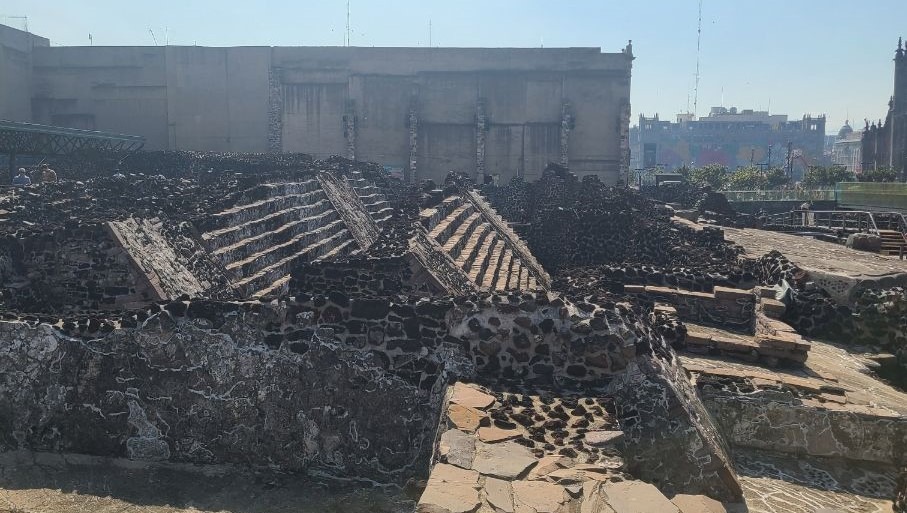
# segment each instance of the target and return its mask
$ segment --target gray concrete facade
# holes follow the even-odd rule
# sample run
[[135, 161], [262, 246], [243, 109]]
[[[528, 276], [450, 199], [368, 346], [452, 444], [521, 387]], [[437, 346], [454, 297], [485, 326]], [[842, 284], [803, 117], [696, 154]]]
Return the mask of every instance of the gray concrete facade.
[[352, 47], [51, 47], [41, 38], [14, 61], [9, 56], [6, 32], [25, 34], [3, 26], [0, 38], [3, 67], [20, 66], [0, 79], [0, 118], [141, 135], [147, 138], [146, 148], [257, 152], [276, 151], [309, 153], [320, 158], [335, 154], [382, 163], [416, 180], [430, 178], [437, 180], [453, 169], [475, 176], [482, 169], [504, 181], [516, 176], [535, 179], [549, 162], [566, 162], [578, 175], [595, 174], [613, 184], [629, 166], [630, 77], [633, 57], [630, 46], [618, 53], [603, 53], [597, 48], [374, 48]]

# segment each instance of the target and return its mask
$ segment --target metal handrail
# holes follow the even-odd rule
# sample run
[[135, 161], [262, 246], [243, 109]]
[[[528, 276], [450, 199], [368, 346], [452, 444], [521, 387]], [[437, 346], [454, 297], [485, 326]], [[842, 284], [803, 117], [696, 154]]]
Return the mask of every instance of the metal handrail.
[[[881, 214], [868, 211], [849, 211], [796, 209], [785, 213], [769, 216], [772, 224], [788, 227], [814, 227], [859, 231], [863, 231], [878, 234], [879, 230], [875, 215]], [[907, 231], [907, 219], [904, 219], [905, 225]]]

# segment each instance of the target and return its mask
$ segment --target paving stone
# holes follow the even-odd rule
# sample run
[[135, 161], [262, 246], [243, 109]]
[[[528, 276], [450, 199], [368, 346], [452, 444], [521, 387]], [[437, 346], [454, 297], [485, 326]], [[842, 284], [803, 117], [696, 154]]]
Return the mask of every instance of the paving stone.
[[587, 481], [583, 483], [583, 500], [580, 509], [580, 513], [615, 513], [613, 509], [607, 502], [607, 498], [602, 490], [603, 484], [595, 481]]
[[515, 439], [520, 437], [524, 434], [522, 431], [514, 429], [503, 429], [492, 426], [493, 427], [480, 427], [477, 432], [477, 435], [480, 440], [487, 443], [495, 443]]
[[622, 441], [624, 436], [623, 431], [597, 430], [589, 431], [584, 435], [585, 442], [593, 446], [599, 447], [616, 444]]
[[519, 476], [538, 461], [526, 447], [512, 442], [503, 442], [495, 444], [488, 444], [476, 442], [476, 454], [472, 464], [473, 469], [487, 476], [492, 476], [507, 479], [513, 479]]
[[727, 509], [719, 502], [706, 496], [700, 495], [693, 495], [679, 494], [671, 499], [672, 503], [679, 508], [682, 513], [727, 513]]
[[484, 491], [487, 502], [496, 508], [506, 513], [514, 513], [514, 508], [511, 484], [509, 481], [488, 477], [485, 481]]
[[465, 513], [474, 511], [480, 505], [480, 500], [478, 486], [479, 474], [471, 470], [465, 470], [448, 464], [438, 464], [433, 468], [424, 492], [420, 498], [417, 511], [421, 513]]
[[542, 481], [516, 481], [512, 483], [515, 513], [557, 513], [562, 505], [567, 501], [566, 492], [562, 486]]
[[544, 478], [547, 474], [560, 469], [572, 466], [573, 460], [564, 456], [554, 455], [548, 455], [541, 458], [536, 466], [528, 474], [527, 479], [532, 480]]
[[457, 429], [451, 429], [442, 434], [439, 444], [439, 454], [442, 459], [448, 463], [466, 469], [471, 469], [472, 463], [475, 456], [475, 438]]
[[603, 486], [603, 490], [607, 497], [609, 505], [614, 509], [615, 513], [680, 513], [679, 509], [660, 492], [654, 485], [640, 481], [624, 481], [615, 483], [607, 483]]
[[467, 384], [458, 382], [453, 385], [453, 391], [451, 397], [450, 402], [464, 406], [479, 409], [485, 409], [494, 404], [495, 398]]
[[457, 404], [451, 404], [448, 409], [448, 416], [452, 423], [459, 429], [473, 434], [479, 426], [483, 418], [488, 416], [481, 411], [474, 408]]

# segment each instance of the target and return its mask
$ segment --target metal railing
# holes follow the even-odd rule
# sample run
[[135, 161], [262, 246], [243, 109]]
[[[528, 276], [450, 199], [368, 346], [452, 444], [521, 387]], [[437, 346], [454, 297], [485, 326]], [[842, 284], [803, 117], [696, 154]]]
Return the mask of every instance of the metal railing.
[[802, 202], [813, 201], [836, 201], [836, 188], [828, 188], [826, 189], [819, 189], [799, 190], [795, 189], [775, 190], [728, 191], [721, 191], [725, 196], [729, 202], [749, 202], [772, 201], [798, 201]]
[[[843, 231], [851, 233], [856, 232], [879, 233], [879, 228], [876, 217], [885, 214], [896, 215], [903, 218], [900, 214], [888, 213], [875, 213], [867, 211], [826, 211], [804, 210], [799, 209], [784, 213], [768, 216], [770, 224], [777, 226], [793, 228], [820, 228]], [[878, 220], [887, 228], [894, 220], [888, 217]], [[907, 221], [903, 222], [907, 228]]]

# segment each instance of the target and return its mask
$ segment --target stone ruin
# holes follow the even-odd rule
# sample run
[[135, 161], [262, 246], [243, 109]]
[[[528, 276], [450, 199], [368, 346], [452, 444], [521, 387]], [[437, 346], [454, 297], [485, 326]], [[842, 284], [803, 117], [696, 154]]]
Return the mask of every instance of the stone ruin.
[[[169, 152], [132, 155], [96, 155], [55, 164], [63, 181], [26, 189], [8, 189], [0, 199], [0, 450], [72, 453], [153, 462], [238, 465], [400, 485], [421, 481], [418, 511], [721, 511], [754, 498], [734, 453], [759, 449], [799, 459], [803, 455], [903, 467], [907, 419], [896, 411], [834, 409], [851, 399], [851, 385], [775, 373], [809, 368], [812, 331], [791, 320], [801, 302], [786, 303], [779, 283], [796, 283], [797, 269], [777, 270], [782, 255], [747, 261], [719, 229], [672, 217], [670, 210], [628, 189], [614, 189], [553, 166], [539, 182], [480, 189], [456, 173], [442, 183], [410, 187], [388, 177], [379, 166], [336, 158], [319, 161], [303, 155], [256, 155]], [[817, 421], [844, 428], [830, 438], [807, 427]], [[802, 432], [782, 431], [776, 419], [802, 426]], [[876, 444], [854, 439], [855, 432], [872, 433]]]

